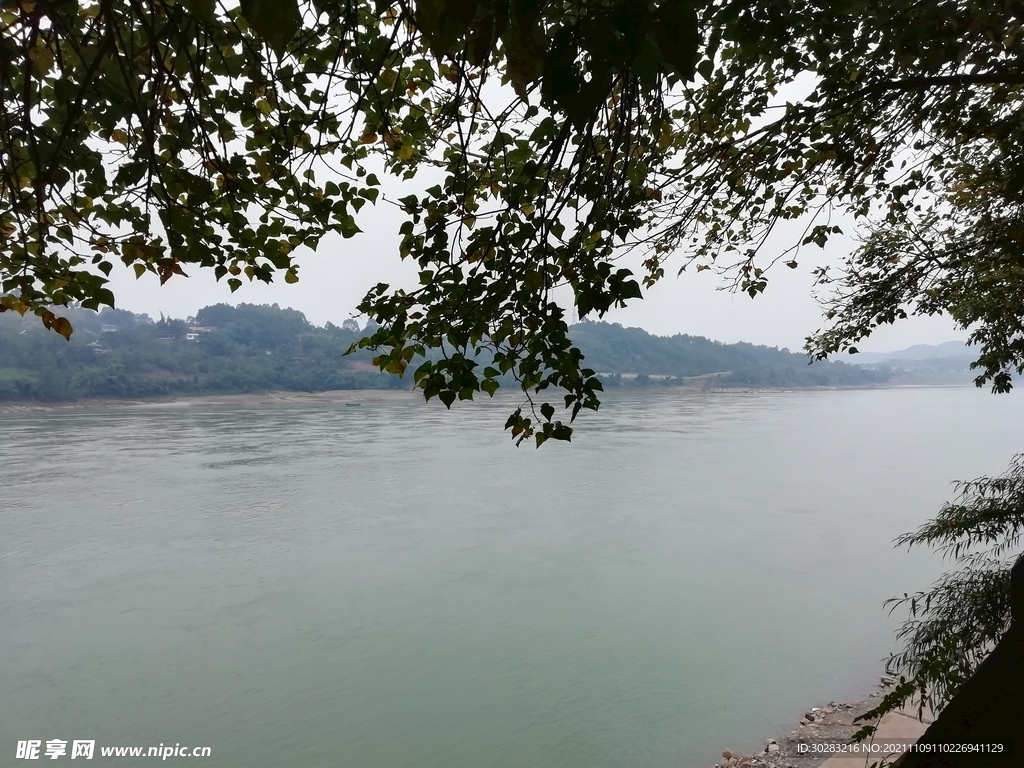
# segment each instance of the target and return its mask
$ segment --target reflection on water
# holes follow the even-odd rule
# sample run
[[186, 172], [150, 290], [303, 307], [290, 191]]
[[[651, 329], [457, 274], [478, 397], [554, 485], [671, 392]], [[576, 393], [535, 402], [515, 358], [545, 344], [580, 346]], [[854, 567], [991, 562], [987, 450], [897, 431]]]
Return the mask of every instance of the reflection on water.
[[585, 415], [574, 444], [514, 449], [501, 430], [510, 402], [458, 406], [452, 413], [414, 401], [244, 407], [149, 408], [0, 417], [5, 438], [0, 529], [0, 753], [12, 757], [17, 739], [95, 738], [99, 744], [201, 744], [213, 747], [212, 766], [368, 766], [374, 768], [707, 766], [722, 748], [749, 749], [787, 727], [810, 705], [867, 692], [890, 645], [893, 625], [879, 607], [884, 597], [926, 585], [941, 564], [925, 553], [895, 552], [890, 540], [923, 521], [948, 496], [950, 480], [1003, 470], [1024, 432], [1017, 395], [995, 398], [970, 388], [806, 393], [613, 395], [599, 415]]

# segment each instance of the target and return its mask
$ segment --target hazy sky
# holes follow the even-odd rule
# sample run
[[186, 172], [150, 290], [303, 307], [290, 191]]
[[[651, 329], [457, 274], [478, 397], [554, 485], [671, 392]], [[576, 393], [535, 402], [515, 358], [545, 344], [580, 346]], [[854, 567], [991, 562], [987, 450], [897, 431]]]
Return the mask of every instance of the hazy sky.
[[[366, 206], [357, 221], [365, 232], [351, 239], [325, 237], [317, 253], [304, 252], [299, 258], [300, 282], [289, 286], [282, 281], [269, 286], [247, 282], [234, 294], [213, 279], [211, 271], [187, 268], [190, 278], [175, 277], [162, 287], [154, 275], [147, 274], [137, 282], [129, 269], [117, 269], [111, 276], [119, 307], [157, 317], [159, 313], [176, 317], [192, 316], [200, 307], [219, 302], [275, 303], [300, 310], [316, 325], [330, 321], [339, 324], [354, 313], [354, 308], [369, 287], [379, 282], [414, 285], [416, 272], [414, 265], [401, 263], [397, 255], [397, 228], [403, 217], [391, 206], [382, 202], [375, 208]], [[610, 314], [606, 319], [661, 335], [686, 333], [728, 342], [744, 341], [799, 350], [806, 336], [822, 326], [821, 308], [812, 297], [811, 263], [829, 258], [834, 264], [852, 244], [847, 240], [830, 246], [830, 251], [806, 250], [799, 259], [801, 266], [794, 271], [780, 265], [772, 269], [768, 291], [755, 299], [719, 290], [723, 279], [707, 271], [698, 274], [691, 270], [676, 278], [674, 268], [666, 268], [668, 276], [641, 300]], [[966, 337], [945, 318], [912, 319], [881, 331], [859, 347], [865, 351], [891, 351], [919, 343], [936, 343]], [[781, 232], [780, 239], [792, 241], [797, 231]]]

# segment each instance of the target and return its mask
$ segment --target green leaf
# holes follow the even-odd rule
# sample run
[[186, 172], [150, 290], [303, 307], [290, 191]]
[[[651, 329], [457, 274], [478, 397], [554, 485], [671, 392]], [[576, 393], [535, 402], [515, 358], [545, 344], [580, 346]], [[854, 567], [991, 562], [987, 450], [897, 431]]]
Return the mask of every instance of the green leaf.
[[696, 11], [689, 3], [676, 0], [664, 0], [655, 12], [654, 37], [662, 58], [682, 80], [687, 81], [692, 79], [695, 69], [701, 42]]
[[620, 298], [627, 299], [632, 298], [641, 299], [643, 298], [642, 291], [639, 284], [634, 280], [627, 280], [622, 283], [620, 294]]
[[66, 318], [57, 317], [50, 328], [61, 335], [68, 341], [73, 333], [71, 323]]
[[208, 22], [214, 18], [216, 7], [216, 0], [184, 0], [185, 7], [201, 19]]
[[554, 439], [564, 441], [571, 441], [571, 436], [573, 433], [573, 429], [567, 425], [566, 425], [559, 422], [554, 425], [553, 434]]
[[495, 14], [485, 14], [475, 21], [468, 33], [466, 51], [469, 62], [475, 66], [479, 66], [487, 62], [493, 51], [498, 35], [498, 22]]
[[543, 75], [544, 63], [537, 48], [535, 38], [540, 36], [537, 15], [523, 12], [527, 3], [519, 3], [513, 9], [521, 12], [514, 12], [510, 15], [509, 24], [502, 37], [506, 62], [505, 71], [516, 93], [522, 100], [526, 102], [530, 85]]
[[240, 0], [242, 14], [253, 30], [278, 54], [282, 54], [302, 23], [297, 0]]
[[44, 77], [49, 73], [53, 66], [54, 60], [54, 55], [47, 47], [41, 45], [29, 48], [28, 56], [36, 72], [40, 77]]

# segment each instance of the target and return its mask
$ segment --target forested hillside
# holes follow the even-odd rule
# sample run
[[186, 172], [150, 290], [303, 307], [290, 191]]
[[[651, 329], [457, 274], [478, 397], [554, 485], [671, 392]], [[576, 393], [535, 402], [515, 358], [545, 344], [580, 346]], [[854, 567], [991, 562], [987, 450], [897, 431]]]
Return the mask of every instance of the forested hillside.
[[239, 393], [275, 390], [313, 391], [359, 388], [388, 388], [408, 386], [396, 377], [375, 372], [368, 352], [342, 358], [345, 350], [360, 337], [358, 325], [315, 327], [296, 310], [245, 304], [235, 307], [216, 305], [201, 309], [193, 320], [151, 320], [148, 316], [107, 309], [99, 315], [91, 311], [70, 310], [75, 332], [69, 341], [42, 328], [35, 317], [21, 318], [11, 312], [0, 315], [0, 400], [24, 399], [58, 401], [85, 398], [153, 397], [192, 394]]
[[[42, 328], [35, 318], [0, 313], [0, 400], [62, 401], [89, 398], [133, 398], [196, 394], [246, 393], [273, 390], [312, 391], [365, 388], [404, 388], [412, 382], [375, 371], [368, 352], [342, 355], [364, 332], [355, 321], [314, 327], [299, 311], [270, 306], [220, 304], [204, 308], [189, 320], [153, 319], [122, 310], [105, 310], [101, 315], [87, 310], [69, 310], [76, 331], [69, 341]], [[571, 333], [587, 356], [587, 365], [600, 372], [607, 386], [666, 386], [686, 384], [721, 387], [749, 386], [780, 387], [865, 385], [885, 382], [888, 372], [832, 363], [807, 364], [807, 356], [748, 344], [723, 344], [694, 336], [656, 337], [640, 329], [590, 322], [574, 326]], [[691, 378], [714, 374], [697, 383]]]
[[[654, 336], [639, 328], [625, 328], [617, 324], [586, 322], [572, 326], [572, 337], [586, 356], [586, 365], [601, 374], [619, 374], [618, 381], [625, 383], [631, 380], [620, 374], [636, 375], [640, 381], [653, 383], [662, 377], [683, 378], [720, 374], [707, 379], [707, 385], [724, 386], [802, 387], [825, 386], [858, 386], [884, 383], [890, 377], [887, 370], [867, 370], [843, 363], [819, 362], [809, 365], [808, 356], [781, 349], [743, 343], [727, 344], [696, 336], [680, 335], [669, 337]], [[602, 377], [606, 384], [617, 382], [606, 375]]]

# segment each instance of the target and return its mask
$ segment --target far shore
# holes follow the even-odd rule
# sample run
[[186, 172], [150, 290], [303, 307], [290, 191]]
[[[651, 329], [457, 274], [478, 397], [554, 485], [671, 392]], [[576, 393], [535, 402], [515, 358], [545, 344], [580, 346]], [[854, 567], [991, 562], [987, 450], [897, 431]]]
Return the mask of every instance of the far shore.
[[[187, 407], [216, 405], [250, 407], [287, 404], [348, 403], [354, 404], [422, 400], [422, 391], [411, 389], [359, 389], [310, 392], [279, 390], [257, 393], [170, 396], [159, 398], [101, 398], [54, 402], [24, 400], [0, 402], [0, 414], [103, 409]], [[651, 386], [642, 388], [612, 389], [606, 391], [606, 395], [616, 392], [642, 392], [651, 395], [679, 392], [711, 394], [747, 394], [889, 389], [959, 388], [973, 385], [965, 384], [890, 384], [886, 385], [839, 387], [708, 387], [680, 385], [668, 387]], [[498, 392], [495, 398], [510, 398], [520, 396], [519, 390]]]
[[296, 403], [357, 403], [422, 399], [422, 395], [419, 391], [408, 389], [368, 389], [364, 390], [334, 390], [319, 392], [275, 391], [256, 393], [175, 396], [163, 398], [112, 398], [92, 399], [64, 402], [15, 401], [0, 403], [0, 413], [21, 413], [118, 408], [155, 408], [224, 405], [250, 407]]

